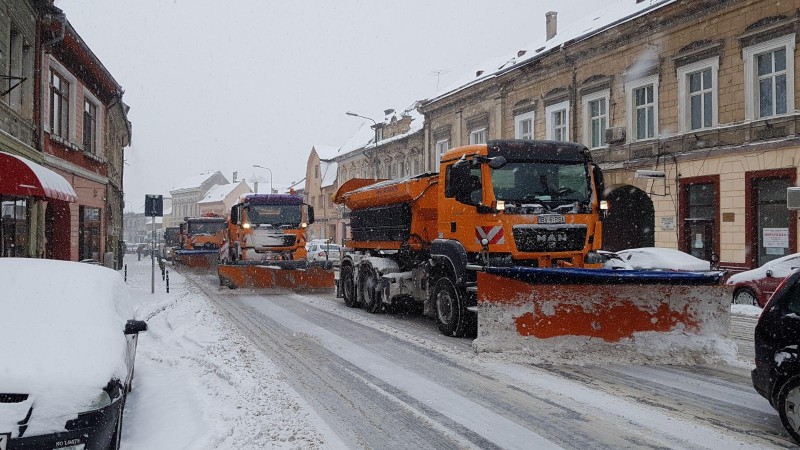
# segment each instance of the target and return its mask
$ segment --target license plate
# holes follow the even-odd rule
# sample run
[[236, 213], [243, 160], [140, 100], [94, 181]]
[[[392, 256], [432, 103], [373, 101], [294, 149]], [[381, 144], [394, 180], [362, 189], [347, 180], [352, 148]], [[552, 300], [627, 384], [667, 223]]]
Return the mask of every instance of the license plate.
[[539, 215], [539, 224], [560, 224], [565, 223], [565, 217], [562, 215]]

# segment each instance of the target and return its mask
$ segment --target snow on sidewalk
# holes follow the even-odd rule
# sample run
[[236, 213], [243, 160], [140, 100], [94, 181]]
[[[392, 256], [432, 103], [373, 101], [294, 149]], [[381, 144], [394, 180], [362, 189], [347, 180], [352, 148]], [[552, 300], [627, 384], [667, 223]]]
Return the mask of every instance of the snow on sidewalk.
[[122, 448], [175, 449], [310, 448], [331, 448], [340, 446], [338, 438], [283, 378], [282, 374], [272, 361], [258, 351], [254, 351], [250, 342], [227, 323], [201, 293], [176, 272], [170, 271], [170, 293], [166, 294], [160, 271], [156, 265], [156, 293], [151, 295], [150, 259], [137, 260], [135, 255], [126, 255], [128, 283], [137, 318], [146, 320], [150, 329], [140, 336], [137, 353], [134, 386], [126, 406]]

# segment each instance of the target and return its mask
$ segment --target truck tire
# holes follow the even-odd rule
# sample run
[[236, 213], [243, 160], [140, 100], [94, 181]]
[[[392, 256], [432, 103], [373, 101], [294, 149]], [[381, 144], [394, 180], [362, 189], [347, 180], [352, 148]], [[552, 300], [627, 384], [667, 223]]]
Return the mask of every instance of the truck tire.
[[464, 296], [459, 294], [454, 282], [448, 276], [443, 276], [437, 280], [434, 286], [434, 299], [436, 310], [436, 314], [438, 327], [441, 333], [447, 336], [459, 337], [464, 335], [468, 327], [468, 319]]
[[340, 276], [340, 283], [345, 305], [351, 308], [355, 308], [359, 306], [356, 296], [356, 290], [353, 265], [347, 264], [342, 266]]
[[361, 266], [358, 282], [358, 287], [361, 299], [361, 304], [364, 310], [371, 313], [377, 313], [381, 305], [379, 291], [377, 288], [378, 282], [377, 276], [375, 272], [369, 264], [365, 264]]

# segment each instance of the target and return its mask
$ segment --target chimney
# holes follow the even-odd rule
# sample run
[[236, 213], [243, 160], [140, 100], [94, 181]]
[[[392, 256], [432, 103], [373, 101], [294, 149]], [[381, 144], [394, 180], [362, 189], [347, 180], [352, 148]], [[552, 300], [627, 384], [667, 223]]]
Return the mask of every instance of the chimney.
[[232, 177], [232, 183], [237, 183], [238, 173], [237, 171], [234, 171]]
[[557, 32], [557, 12], [553, 11], [550, 11], [545, 14], [546, 18], [546, 40], [549, 40], [556, 36]]

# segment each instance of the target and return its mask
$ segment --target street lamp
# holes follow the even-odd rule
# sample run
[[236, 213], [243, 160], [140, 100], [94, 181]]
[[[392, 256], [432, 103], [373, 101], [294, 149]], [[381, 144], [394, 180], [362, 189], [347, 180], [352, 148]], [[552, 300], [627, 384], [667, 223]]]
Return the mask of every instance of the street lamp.
[[374, 123], [375, 136], [375, 140], [374, 161], [374, 179], [377, 180], [378, 152], [377, 154], [378, 140], [378, 126], [377, 121], [369, 117], [364, 116], [347, 110], [346, 115], [357, 117], [369, 120]]
[[272, 177], [273, 177], [271, 169], [270, 169], [267, 167], [262, 166], [255, 164], [253, 164], [253, 167], [258, 168], [264, 169], [268, 171], [269, 171], [270, 177], [270, 193], [271, 195], [274, 191], [273, 190]]

